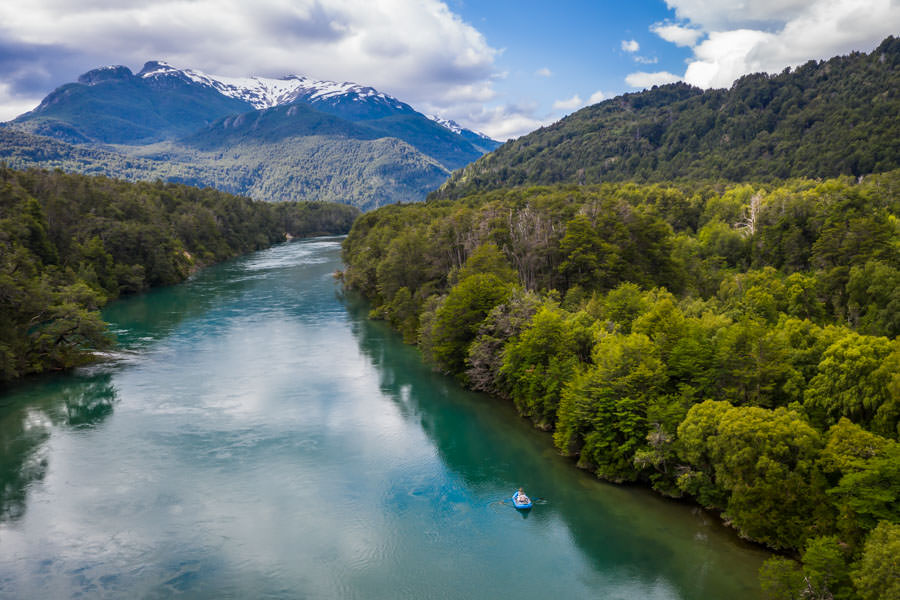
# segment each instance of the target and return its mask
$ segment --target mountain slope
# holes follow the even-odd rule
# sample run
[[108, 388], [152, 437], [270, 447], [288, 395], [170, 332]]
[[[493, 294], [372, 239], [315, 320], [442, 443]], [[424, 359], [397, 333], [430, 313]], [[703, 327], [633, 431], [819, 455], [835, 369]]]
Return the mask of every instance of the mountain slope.
[[427, 191], [438, 187], [450, 172], [437, 162], [396, 138], [382, 138], [365, 140], [319, 136], [298, 136], [266, 141], [236, 139], [225, 148], [213, 147], [209, 150], [172, 142], [164, 142], [152, 145], [103, 147], [83, 144], [76, 145], [10, 128], [0, 127], [0, 160], [15, 169], [42, 168], [106, 176], [133, 181], [162, 180], [246, 195], [258, 200], [315, 200], [339, 202], [366, 210], [398, 201], [411, 202], [421, 200]]
[[282, 79], [216, 77], [188, 69], [180, 70], [159, 61], [150, 61], [136, 75], [126, 67], [106, 67], [83, 74], [76, 83], [67, 84], [52, 92], [37, 108], [0, 128], [0, 157], [19, 169], [37, 166], [141, 180], [159, 179], [219, 188], [258, 199], [329, 200], [369, 208], [392, 202], [420, 200], [444, 181], [451, 171], [476, 159], [496, 142], [479, 134], [417, 113], [411, 106], [370, 87], [290, 76]]
[[127, 67], [117, 66], [96, 69], [82, 75], [76, 83], [65, 84], [48, 95], [37, 108], [12, 121], [24, 130], [74, 143], [144, 144], [185, 135], [227, 115], [245, 112], [252, 109], [252, 105], [243, 100], [227, 97], [210, 88], [199, 86], [181, 77], [147, 78], [132, 73]]
[[292, 103], [224, 118], [182, 139], [185, 144], [210, 150], [240, 141], [272, 142], [289, 137], [300, 137], [305, 135], [328, 136], [365, 140], [381, 138], [393, 138], [403, 141], [449, 170], [461, 167], [480, 157], [484, 153], [457, 134], [419, 113], [401, 109], [392, 114], [376, 118], [354, 120], [343, 118], [335, 113], [340, 111], [323, 112], [297, 100]]
[[555, 123], [505, 145], [454, 174], [435, 196], [459, 197], [481, 190], [521, 185], [565, 183], [593, 183], [628, 180], [657, 181], [688, 178], [739, 180], [793, 177], [819, 177], [880, 172], [900, 167], [900, 40], [890, 36], [871, 54], [856, 53], [818, 63], [813, 61], [777, 75], [756, 74], [742, 77], [728, 90], [700, 90], [681, 83], [663, 86], [639, 93], [624, 95], [583, 109]]
[[[370, 87], [353, 83], [311, 79], [307, 77], [292, 75], [277, 79], [261, 77], [238, 78], [217, 76], [190, 69], [178, 69], [162, 61], [149, 61], [138, 75], [144, 79], [162, 80], [171, 78], [189, 81], [215, 90], [225, 96], [248, 103], [258, 110], [271, 108], [288, 104], [304, 104], [322, 112], [353, 121], [364, 121], [400, 115], [411, 116], [422, 116], [409, 105], [394, 97]], [[457, 123], [436, 117], [427, 116], [442, 129], [455, 135], [451, 139], [468, 141], [483, 153], [494, 149], [501, 144], [480, 133], [464, 128]]]

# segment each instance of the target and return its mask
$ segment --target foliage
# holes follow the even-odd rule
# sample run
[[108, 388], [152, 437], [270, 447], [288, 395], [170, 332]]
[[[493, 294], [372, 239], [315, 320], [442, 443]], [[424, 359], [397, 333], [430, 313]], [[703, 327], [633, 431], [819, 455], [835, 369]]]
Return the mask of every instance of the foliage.
[[891, 386], [900, 353], [900, 341], [849, 332], [826, 349], [819, 364], [817, 375], [811, 379], [805, 394], [805, 405], [809, 413], [821, 423], [829, 425], [836, 422], [842, 416], [883, 435], [896, 437], [898, 424], [900, 420], [900, 391]]
[[463, 371], [470, 344], [474, 339], [479, 327], [491, 309], [507, 300], [510, 293], [510, 286], [492, 273], [478, 273], [470, 276], [452, 288], [447, 297], [435, 311], [431, 337], [432, 341], [431, 355], [436, 364], [442, 367], [446, 372], [459, 373]]
[[857, 592], [862, 600], [881, 600], [900, 597], [900, 524], [883, 521], [872, 532], [865, 544], [859, 565], [853, 577]]
[[500, 374], [508, 384], [510, 395], [521, 413], [529, 416], [542, 426], [549, 427], [554, 424], [563, 386], [571, 376], [578, 362], [577, 324], [562, 311], [552, 304], [546, 304], [540, 307], [517, 338], [505, 346]]

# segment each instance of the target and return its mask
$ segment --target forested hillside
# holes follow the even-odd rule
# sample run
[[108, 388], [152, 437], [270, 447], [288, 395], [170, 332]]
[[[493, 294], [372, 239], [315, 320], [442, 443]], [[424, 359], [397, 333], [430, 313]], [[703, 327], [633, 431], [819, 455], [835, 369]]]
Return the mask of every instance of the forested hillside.
[[297, 236], [346, 233], [359, 211], [344, 205], [321, 203], [263, 203], [213, 190], [160, 182], [135, 184], [111, 179], [42, 171], [20, 172], [0, 165], [0, 383], [28, 374], [73, 366], [91, 359], [91, 351], [108, 347], [112, 343], [97, 310], [109, 300], [125, 294], [182, 281], [197, 268], [285, 240], [285, 234]]
[[730, 89], [699, 90], [680, 82], [620, 96], [583, 109], [555, 123], [506, 144], [452, 175], [435, 195], [439, 197], [461, 197], [476, 191], [521, 185], [541, 185], [561, 183], [593, 184], [610, 181], [653, 181], [710, 179], [729, 181], [755, 180], [760, 181], [791, 177], [828, 177], [884, 172], [900, 166], [900, 38], [889, 37], [871, 54], [855, 53], [821, 62], [812, 62], [777, 75], [755, 74], [739, 78]]
[[717, 512], [742, 535], [803, 560], [772, 559], [761, 572], [763, 587], [772, 598], [897, 598], [896, 557], [900, 549], [900, 442], [900, 171], [865, 177], [736, 184], [637, 184], [569, 185], [498, 190], [451, 201], [386, 207], [359, 217], [344, 245], [345, 284], [373, 302], [372, 316], [388, 320], [436, 366], [472, 387], [513, 401], [520, 413], [550, 432], [558, 449], [604, 480], [644, 482], [665, 495], [690, 498]]
[[366, 210], [403, 199], [418, 200], [445, 180], [449, 172], [436, 161], [422, 154], [404, 142], [393, 138], [363, 140], [312, 135], [301, 135], [278, 139], [239, 139], [226, 141], [227, 150], [170, 142], [141, 146], [119, 146], [75, 145], [9, 128], [0, 128], [0, 159], [15, 169], [42, 168], [119, 178], [131, 181], [152, 181], [157, 179], [201, 187], [209, 186], [229, 193], [247, 195], [257, 200], [280, 201], [302, 201], [314, 198], [320, 201], [348, 204]]

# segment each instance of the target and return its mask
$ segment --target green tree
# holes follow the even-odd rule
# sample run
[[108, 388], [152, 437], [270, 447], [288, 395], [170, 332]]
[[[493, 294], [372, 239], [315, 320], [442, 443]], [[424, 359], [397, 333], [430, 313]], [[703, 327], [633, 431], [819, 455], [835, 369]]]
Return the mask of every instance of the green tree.
[[900, 334], [900, 270], [878, 260], [867, 261], [864, 266], [855, 266], [850, 269], [847, 285], [848, 309], [851, 322], [857, 323], [859, 331], [870, 335], [896, 337]]
[[604, 284], [610, 282], [620, 268], [620, 253], [617, 246], [603, 240], [585, 215], [579, 215], [566, 224], [566, 233], [560, 243], [560, 250], [564, 258], [558, 269], [566, 279], [568, 287], [577, 285], [587, 289], [598, 289]]
[[529, 324], [516, 339], [507, 344], [503, 352], [503, 363], [499, 373], [509, 384], [510, 394], [520, 412], [530, 417], [540, 426], [549, 428], [555, 424], [560, 397], [563, 389], [570, 379], [578, 362], [576, 337], [572, 321], [565, 312], [553, 304], [545, 303], [536, 313]]
[[636, 452], [646, 444], [650, 427], [647, 421], [647, 406], [665, 384], [665, 370], [657, 349], [646, 335], [633, 333], [626, 336], [613, 334], [602, 337], [595, 347], [593, 354], [594, 365], [575, 375], [570, 384], [564, 389], [558, 413], [559, 419], [553, 441], [565, 453], [580, 453], [580, 463], [594, 467], [598, 476], [615, 481], [633, 480], [638, 476], [633, 464]]
[[832, 600], [836, 598], [847, 598], [852, 597], [853, 593], [846, 553], [839, 540], [836, 536], [822, 536], [811, 539], [808, 543], [802, 557], [805, 588], [804, 597], [813, 600]]
[[455, 275], [456, 282], [460, 282], [475, 274], [492, 274], [502, 281], [509, 283], [516, 283], [518, 279], [517, 273], [510, 265], [507, 259], [497, 246], [492, 243], [485, 243], [476, 248], [468, 258], [463, 266]]
[[717, 484], [730, 491], [726, 513], [741, 532], [754, 539], [760, 540], [775, 548], [799, 547], [821, 522], [828, 522], [830, 517], [824, 495], [824, 481], [815, 465], [822, 443], [821, 437], [798, 413], [782, 408], [773, 411], [754, 407], [734, 407], [722, 414], [716, 434], [710, 441], [715, 468]]
[[771, 557], [764, 562], [759, 571], [759, 578], [764, 597], [768, 600], [805, 600], [805, 583], [803, 574], [798, 564], [793, 560], [781, 557]]
[[449, 373], [462, 373], [465, 368], [465, 361], [470, 343], [474, 340], [479, 327], [491, 309], [507, 300], [511, 293], [511, 286], [492, 274], [475, 274], [465, 279], [451, 289], [449, 294], [435, 312], [431, 335], [432, 341], [431, 355], [436, 364]]
[[[900, 342], [879, 337], [865, 336], [851, 332], [834, 342], [824, 353], [818, 367], [818, 373], [810, 382], [805, 394], [804, 406], [818, 423], [829, 425], [836, 423], [840, 417], [845, 416], [866, 428], [880, 434], [896, 438], [898, 423], [900, 419], [900, 391], [891, 385], [894, 373], [883, 367], [887, 359], [897, 352]], [[895, 359], [891, 358], [890, 364], [895, 364]]]
[[900, 598], [900, 525], [885, 521], [878, 524], [866, 540], [861, 558], [853, 575], [853, 581], [857, 592], [861, 600], [882, 600]]
[[713, 442], [718, 434], [719, 425], [725, 413], [733, 407], [728, 402], [708, 400], [691, 407], [684, 421], [679, 425], [677, 432], [678, 441], [677, 448], [678, 457], [686, 464], [677, 481], [678, 487], [685, 492], [692, 495], [704, 506], [711, 508], [725, 509], [730, 491], [716, 481], [716, 447]]

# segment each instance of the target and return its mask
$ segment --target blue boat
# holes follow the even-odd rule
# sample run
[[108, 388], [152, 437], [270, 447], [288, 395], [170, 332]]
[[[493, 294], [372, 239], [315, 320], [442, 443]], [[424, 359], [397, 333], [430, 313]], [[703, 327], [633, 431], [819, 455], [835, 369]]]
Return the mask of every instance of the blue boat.
[[528, 496], [524, 494], [520, 496], [518, 489], [512, 496], [513, 504], [515, 508], [522, 510], [530, 509], [533, 505], [532, 500]]

